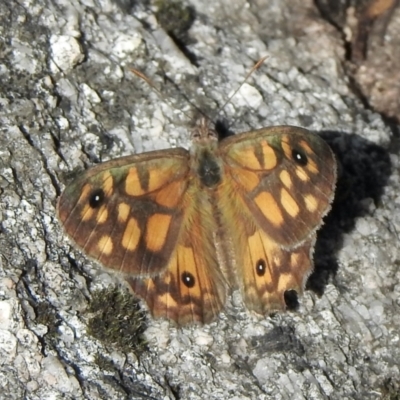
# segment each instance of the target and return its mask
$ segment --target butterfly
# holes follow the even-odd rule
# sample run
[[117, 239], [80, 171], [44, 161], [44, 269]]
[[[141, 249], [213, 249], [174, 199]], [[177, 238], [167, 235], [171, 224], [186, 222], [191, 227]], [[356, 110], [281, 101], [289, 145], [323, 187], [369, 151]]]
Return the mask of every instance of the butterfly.
[[285, 295], [291, 291], [301, 294], [308, 276], [313, 270], [312, 256], [317, 231], [333, 200], [336, 178], [336, 160], [328, 144], [319, 136], [299, 127], [287, 126], [274, 126], [234, 135], [219, 141], [217, 134], [205, 118], [200, 118], [191, 134], [192, 146], [190, 150], [176, 148], [136, 154], [102, 163], [88, 170], [66, 187], [59, 199], [57, 207], [58, 216], [68, 236], [87, 254], [106, 267], [122, 274], [135, 294], [144, 299], [153, 316], [167, 318], [181, 325], [192, 322], [209, 323], [223, 310], [228, 294], [238, 288], [248, 309], [262, 315], [286, 309]]

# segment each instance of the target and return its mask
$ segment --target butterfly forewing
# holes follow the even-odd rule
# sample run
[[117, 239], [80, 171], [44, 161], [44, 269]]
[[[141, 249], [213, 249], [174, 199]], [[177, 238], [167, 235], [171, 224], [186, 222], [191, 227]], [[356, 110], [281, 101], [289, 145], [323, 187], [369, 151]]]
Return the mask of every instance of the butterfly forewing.
[[309, 237], [321, 224], [321, 220], [330, 208], [336, 180], [336, 165], [334, 156], [328, 145], [319, 137], [301, 128], [283, 126], [262, 129], [248, 133], [236, 135], [223, 142], [221, 146], [221, 154], [225, 161], [227, 179], [234, 182], [234, 190], [243, 200], [252, 214], [254, 219], [259, 227], [264, 230], [273, 241], [287, 248], [297, 245]]
[[143, 276], [154, 275], [166, 268], [178, 238], [183, 216], [182, 199], [187, 187], [189, 168], [187, 151], [182, 149], [173, 149], [131, 156], [104, 163], [89, 170], [65, 189], [58, 202], [58, 214], [67, 234], [89, 255], [99, 261], [105, 266], [127, 274]]

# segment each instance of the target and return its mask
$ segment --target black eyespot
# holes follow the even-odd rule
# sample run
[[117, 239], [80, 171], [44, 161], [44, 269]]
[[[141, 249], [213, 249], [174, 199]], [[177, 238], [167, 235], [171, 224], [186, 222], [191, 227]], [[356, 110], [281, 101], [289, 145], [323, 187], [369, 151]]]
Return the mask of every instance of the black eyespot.
[[297, 292], [294, 290], [288, 290], [284, 292], [284, 299], [286, 306], [288, 310], [295, 310], [299, 307], [298, 296]]
[[103, 189], [95, 189], [91, 194], [89, 198], [89, 203], [90, 207], [94, 209], [99, 207], [103, 204], [104, 200], [104, 193]]
[[308, 159], [305, 153], [302, 151], [295, 149], [293, 149], [292, 152], [292, 156], [294, 161], [298, 164], [302, 166], [303, 166], [307, 165], [308, 161]]
[[190, 273], [185, 271], [185, 272], [182, 273], [181, 278], [181, 279], [183, 283], [186, 287], [190, 288], [194, 287], [195, 283], [195, 279], [193, 275]]
[[256, 271], [257, 275], [261, 277], [265, 275], [266, 269], [266, 264], [264, 260], [261, 259], [257, 261], [256, 266]]

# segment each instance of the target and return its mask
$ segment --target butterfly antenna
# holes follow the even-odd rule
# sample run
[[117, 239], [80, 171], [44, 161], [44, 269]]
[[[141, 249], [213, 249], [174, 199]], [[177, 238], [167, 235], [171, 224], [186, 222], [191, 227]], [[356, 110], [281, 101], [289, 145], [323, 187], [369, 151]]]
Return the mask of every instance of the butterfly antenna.
[[[165, 97], [165, 96], [147, 76], [138, 70], [132, 67], [128, 69], [134, 74], [145, 81], [157, 94], [160, 98], [162, 100], [171, 107], [171, 108], [176, 109], [176, 105], [175, 107], [171, 102], [169, 98]], [[185, 96], [186, 101], [198, 112], [204, 116], [208, 118], [208, 117]], [[184, 111], [182, 110], [178, 110], [181, 112], [187, 117], [191, 119], [190, 115]]]
[[238, 87], [233, 93], [232, 95], [228, 97], [228, 98], [223, 105], [219, 108], [218, 113], [220, 113], [226, 106], [226, 105], [230, 103], [232, 99], [246, 82], [253, 73], [253, 72], [259, 68], [269, 56], [267, 55], [258, 60], [257, 62], [251, 69], [247, 74], [243, 81], [242, 81]]
[[[260, 67], [269, 56], [267, 55], [258, 60], [256, 63], [247, 74], [236, 90], [233, 93], [218, 110], [217, 113], [218, 114], [230, 103], [233, 97], [237, 94], [240, 89], [253, 73], [256, 70]], [[129, 70], [134, 74], [146, 82], [157, 94], [165, 103], [169, 104], [172, 108], [176, 109], [176, 107], [171, 103], [170, 99], [166, 98], [151, 80], [144, 74], [138, 70], [130, 66]], [[209, 121], [212, 119], [194, 104], [185, 96], [186, 101], [199, 113]], [[190, 119], [191, 119], [191, 116], [183, 110], [179, 110]]]
[[148, 77], [138, 70], [132, 67], [128, 69], [134, 74], [145, 81], [161, 98], [161, 99], [165, 101], [166, 100], [163, 95], [155, 85]]

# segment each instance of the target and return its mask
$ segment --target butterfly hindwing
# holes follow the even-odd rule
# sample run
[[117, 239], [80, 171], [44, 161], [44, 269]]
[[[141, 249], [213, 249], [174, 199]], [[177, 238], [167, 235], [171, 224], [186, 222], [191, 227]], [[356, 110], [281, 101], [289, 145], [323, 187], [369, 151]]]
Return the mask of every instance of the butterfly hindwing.
[[313, 269], [312, 254], [312, 250], [315, 240], [315, 235], [308, 239], [296, 248], [288, 250], [279, 246], [268, 238], [262, 230], [258, 229], [248, 239], [243, 264], [238, 273], [243, 283], [242, 290], [244, 300], [247, 308], [263, 315], [269, 313], [286, 309], [285, 293], [294, 290], [298, 295], [302, 294], [306, 281]]
[[188, 189], [183, 199], [184, 211], [182, 227], [177, 243], [165, 272], [157, 276], [145, 279], [129, 278], [128, 282], [135, 293], [145, 300], [154, 317], [163, 317], [173, 320], [181, 325], [191, 322], [207, 323], [214, 319], [224, 306], [228, 284], [221, 272], [214, 243], [214, 232], [218, 230], [206, 192], [199, 190], [195, 181]]

